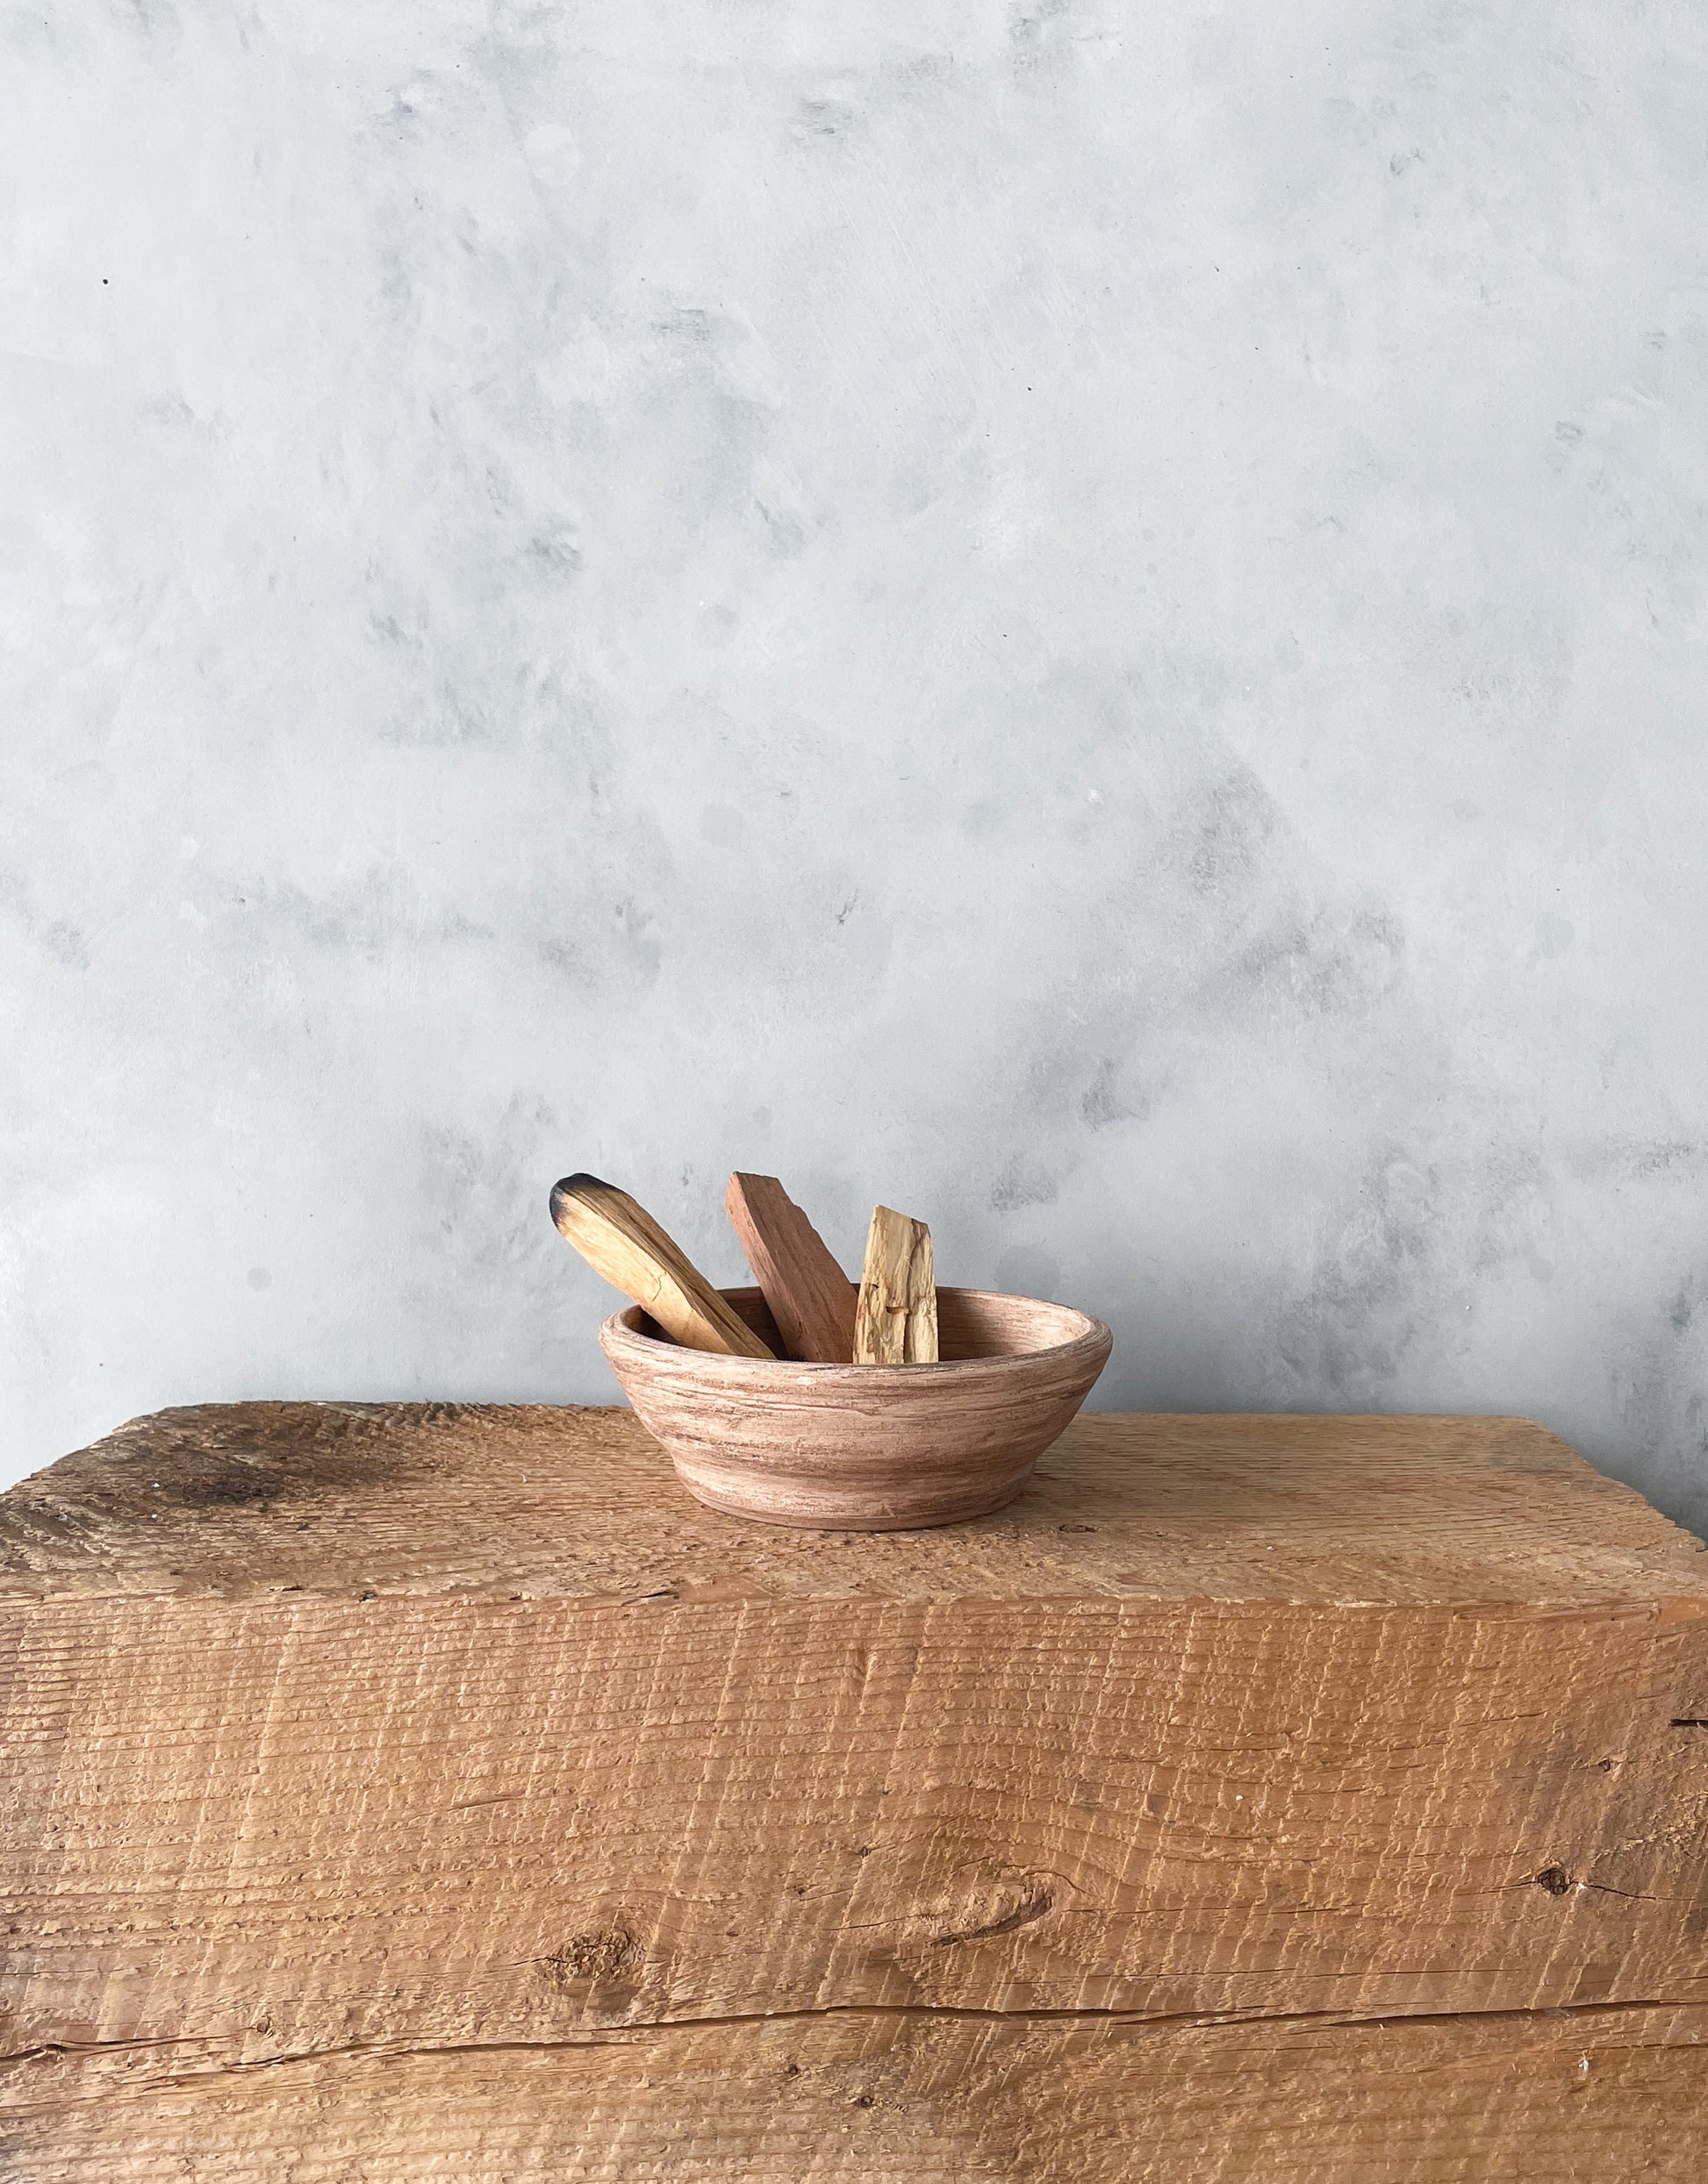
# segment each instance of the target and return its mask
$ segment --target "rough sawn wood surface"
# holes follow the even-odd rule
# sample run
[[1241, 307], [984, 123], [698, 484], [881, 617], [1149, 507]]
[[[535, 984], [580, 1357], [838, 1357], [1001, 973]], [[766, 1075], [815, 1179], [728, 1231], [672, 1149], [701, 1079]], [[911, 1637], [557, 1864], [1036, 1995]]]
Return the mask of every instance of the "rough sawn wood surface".
[[780, 1535], [699, 1508], [627, 1412], [246, 1404], [144, 1419], [0, 1498], [0, 2177], [579, 2178], [1385, 2180], [1696, 2177], [1708, 2103], [1708, 1577], [1701, 1548], [1538, 1428], [1516, 1420], [1081, 1417], [1008, 1511], [934, 1535]]

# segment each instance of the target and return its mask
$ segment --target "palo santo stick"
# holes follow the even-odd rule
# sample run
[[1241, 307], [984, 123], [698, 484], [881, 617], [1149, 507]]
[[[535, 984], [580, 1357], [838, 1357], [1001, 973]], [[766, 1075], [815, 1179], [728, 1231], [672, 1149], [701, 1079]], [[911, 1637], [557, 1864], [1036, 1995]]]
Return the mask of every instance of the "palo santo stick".
[[628, 1192], [583, 1172], [563, 1179], [553, 1186], [550, 1200], [552, 1218], [560, 1233], [604, 1278], [641, 1305], [677, 1343], [696, 1350], [769, 1360], [774, 1354], [701, 1275], [667, 1234]]
[[853, 1357], [857, 1364], [937, 1363], [938, 1334], [930, 1233], [926, 1224], [879, 1205], [872, 1213], [857, 1306]]
[[815, 1363], [848, 1364], [853, 1357], [856, 1291], [807, 1217], [775, 1177], [736, 1171], [731, 1175], [726, 1193], [725, 1207], [792, 1358]]

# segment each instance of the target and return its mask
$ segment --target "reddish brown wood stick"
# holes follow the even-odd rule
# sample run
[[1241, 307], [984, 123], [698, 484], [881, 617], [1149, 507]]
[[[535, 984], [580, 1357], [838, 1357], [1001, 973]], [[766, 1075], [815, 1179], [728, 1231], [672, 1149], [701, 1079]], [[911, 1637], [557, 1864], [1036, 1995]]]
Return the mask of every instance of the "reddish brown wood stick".
[[807, 1216], [775, 1177], [736, 1171], [731, 1175], [726, 1192], [726, 1209], [792, 1358], [815, 1363], [843, 1364], [852, 1362], [856, 1290]]

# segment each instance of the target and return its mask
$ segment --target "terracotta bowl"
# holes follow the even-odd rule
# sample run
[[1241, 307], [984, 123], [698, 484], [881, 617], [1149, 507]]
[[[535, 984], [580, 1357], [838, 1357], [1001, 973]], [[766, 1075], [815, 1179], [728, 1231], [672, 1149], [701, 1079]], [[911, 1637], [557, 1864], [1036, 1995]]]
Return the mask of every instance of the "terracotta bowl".
[[[938, 1289], [940, 1363], [929, 1365], [866, 1366], [762, 1361], [697, 1351], [670, 1342], [638, 1305], [611, 1316], [599, 1329], [603, 1351], [641, 1421], [668, 1450], [684, 1486], [704, 1504], [735, 1516], [797, 1527], [870, 1531], [936, 1526], [982, 1514], [1015, 1498], [1037, 1460], [1077, 1413], [1111, 1352], [1110, 1329], [1080, 1311], [1031, 1299], [975, 1290]], [[775, 1348], [779, 1337], [759, 1290], [747, 1287], [721, 1293]]]

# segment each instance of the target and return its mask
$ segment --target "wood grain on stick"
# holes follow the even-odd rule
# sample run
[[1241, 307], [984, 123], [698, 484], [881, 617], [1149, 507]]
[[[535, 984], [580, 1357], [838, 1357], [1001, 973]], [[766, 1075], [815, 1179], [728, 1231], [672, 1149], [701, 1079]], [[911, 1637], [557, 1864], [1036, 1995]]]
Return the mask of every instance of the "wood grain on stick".
[[628, 1193], [589, 1174], [579, 1173], [560, 1180], [551, 1190], [550, 1208], [556, 1227], [601, 1277], [643, 1307], [672, 1340], [693, 1350], [758, 1358], [771, 1358], [773, 1352], [705, 1279], [665, 1231]]
[[855, 1316], [854, 1363], [868, 1364], [924, 1364], [938, 1362], [938, 1329], [930, 1233], [927, 1224], [880, 1205], [873, 1207]]
[[845, 1364], [852, 1360], [856, 1290], [807, 1217], [775, 1177], [737, 1171], [729, 1177], [725, 1207], [757, 1280], [775, 1318], [791, 1358], [807, 1362]]

